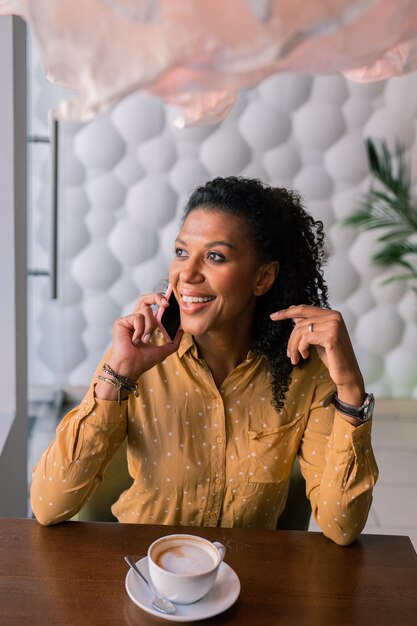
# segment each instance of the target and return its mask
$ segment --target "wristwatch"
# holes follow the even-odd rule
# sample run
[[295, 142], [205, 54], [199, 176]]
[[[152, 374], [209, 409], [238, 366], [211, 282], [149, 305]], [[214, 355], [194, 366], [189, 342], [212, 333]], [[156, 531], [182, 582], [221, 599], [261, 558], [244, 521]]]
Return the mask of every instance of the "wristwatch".
[[323, 402], [324, 407], [331, 404], [341, 413], [356, 419], [361, 422], [364, 423], [371, 419], [374, 409], [375, 403], [375, 399], [372, 393], [366, 395], [361, 405], [359, 406], [354, 406], [343, 402], [338, 398], [336, 390]]

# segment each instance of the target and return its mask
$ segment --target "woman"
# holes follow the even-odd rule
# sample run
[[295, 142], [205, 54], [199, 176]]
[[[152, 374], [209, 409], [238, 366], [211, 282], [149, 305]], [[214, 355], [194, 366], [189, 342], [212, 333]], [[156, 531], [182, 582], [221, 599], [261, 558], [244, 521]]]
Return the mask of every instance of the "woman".
[[340, 544], [348, 544], [359, 534], [367, 519], [377, 470], [370, 443], [372, 396], [368, 396], [341, 314], [327, 308], [327, 292], [321, 269], [324, 260], [322, 224], [306, 214], [297, 195], [284, 189], [272, 188], [256, 180], [231, 177], [214, 179], [193, 193], [186, 207], [168, 277], [180, 306], [182, 331], [168, 344], [155, 332], [156, 324], [152, 306], [169, 306], [162, 294], [142, 296], [135, 313], [115, 321], [112, 345], [98, 369], [83, 402], [66, 416], [58, 428], [56, 440], [47, 449], [35, 469], [31, 495], [34, 514], [43, 525], [61, 521], [75, 514], [93, 491], [109, 461], [127, 435], [129, 471], [135, 482], [112, 507], [113, 514], [123, 522], [274, 528], [285, 505], [292, 462], [298, 453], [313, 513], [324, 534]]

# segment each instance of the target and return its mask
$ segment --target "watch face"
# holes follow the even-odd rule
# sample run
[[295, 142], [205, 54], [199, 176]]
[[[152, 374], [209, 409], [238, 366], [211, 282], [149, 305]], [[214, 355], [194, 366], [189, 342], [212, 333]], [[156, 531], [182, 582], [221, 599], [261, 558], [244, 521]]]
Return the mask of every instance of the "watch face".
[[361, 419], [365, 421], [369, 420], [372, 417], [374, 409], [375, 403], [375, 399], [373, 395], [374, 394], [369, 394], [366, 399], [363, 405], [363, 411]]

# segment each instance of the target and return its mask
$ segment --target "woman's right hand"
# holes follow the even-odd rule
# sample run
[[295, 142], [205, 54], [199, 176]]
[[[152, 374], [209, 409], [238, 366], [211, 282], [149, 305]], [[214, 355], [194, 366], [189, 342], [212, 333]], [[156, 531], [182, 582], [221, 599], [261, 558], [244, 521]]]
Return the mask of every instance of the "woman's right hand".
[[107, 362], [114, 371], [133, 380], [137, 380], [143, 373], [162, 361], [178, 349], [183, 332], [179, 330], [174, 340], [159, 346], [150, 343], [151, 335], [158, 326], [151, 305], [157, 305], [166, 308], [169, 304], [163, 294], [148, 294], [140, 298], [133, 314], [118, 319], [114, 322], [111, 351]]

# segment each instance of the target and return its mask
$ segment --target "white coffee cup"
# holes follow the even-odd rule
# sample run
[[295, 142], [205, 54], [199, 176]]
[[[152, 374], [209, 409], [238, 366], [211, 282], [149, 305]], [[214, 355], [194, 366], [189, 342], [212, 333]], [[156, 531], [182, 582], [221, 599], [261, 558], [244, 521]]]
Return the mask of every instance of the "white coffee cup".
[[215, 582], [220, 565], [224, 558], [226, 549], [223, 544], [217, 542], [213, 543], [201, 537], [185, 534], [175, 534], [162, 537], [153, 542], [148, 550], [148, 567], [152, 583], [160, 594], [177, 604], [190, 604], [199, 600], [209, 592]]

